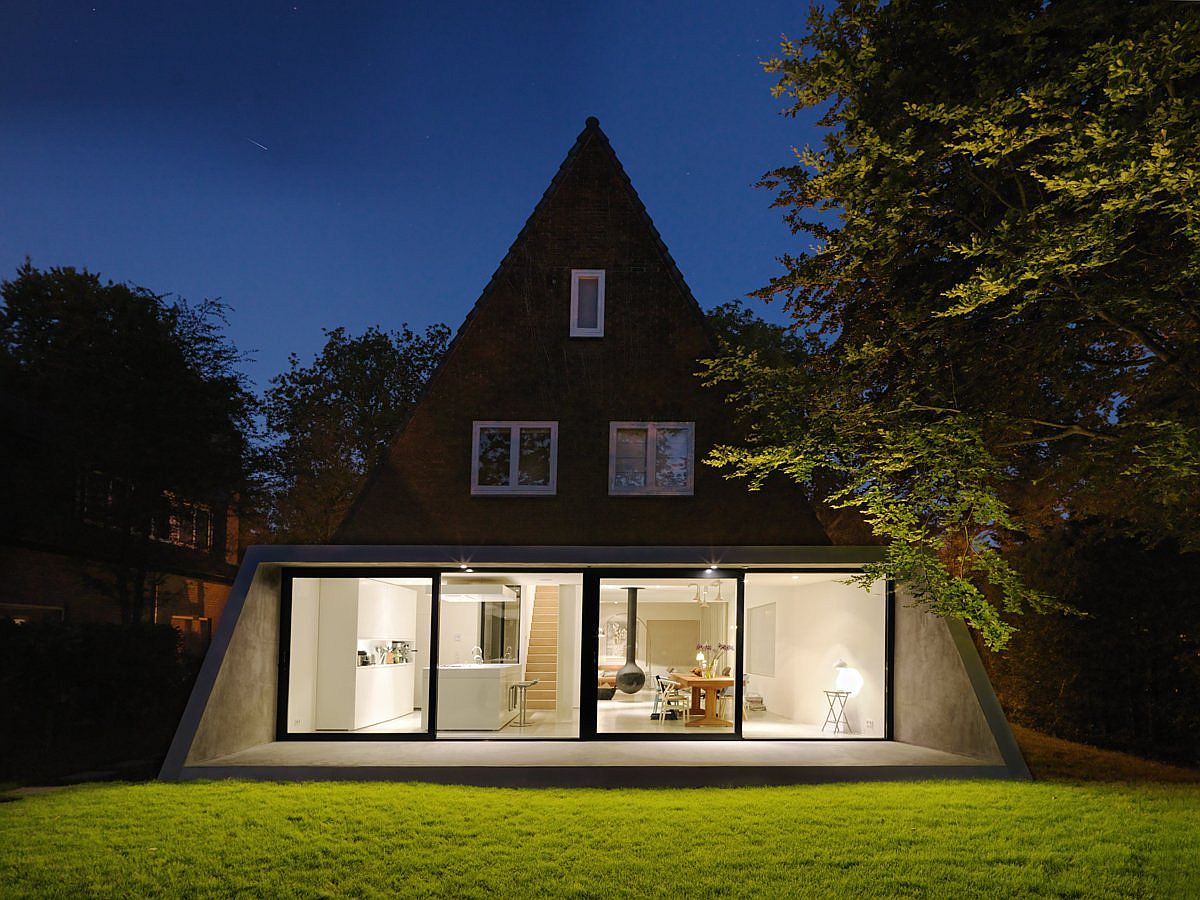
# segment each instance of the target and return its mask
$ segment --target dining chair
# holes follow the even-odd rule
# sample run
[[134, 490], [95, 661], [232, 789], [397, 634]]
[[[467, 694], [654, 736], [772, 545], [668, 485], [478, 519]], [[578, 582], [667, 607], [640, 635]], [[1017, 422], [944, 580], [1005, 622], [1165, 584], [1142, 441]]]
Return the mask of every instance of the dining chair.
[[665, 722], [667, 712], [674, 710], [680, 720], [686, 720], [688, 711], [690, 707], [690, 696], [684, 692], [671, 680], [655, 675], [659, 691], [656, 695], [656, 702], [652, 717], [656, 717]]

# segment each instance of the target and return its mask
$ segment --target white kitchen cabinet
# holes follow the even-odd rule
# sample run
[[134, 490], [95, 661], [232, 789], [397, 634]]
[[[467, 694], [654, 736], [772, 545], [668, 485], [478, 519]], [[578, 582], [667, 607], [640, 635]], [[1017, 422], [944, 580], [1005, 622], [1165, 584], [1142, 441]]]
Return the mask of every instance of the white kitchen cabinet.
[[407, 641], [416, 646], [416, 592], [410, 588], [367, 579], [322, 579], [318, 603], [315, 718], [315, 729], [343, 731], [365, 727], [413, 712], [414, 664], [359, 666], [357, 654], [361, 642]]

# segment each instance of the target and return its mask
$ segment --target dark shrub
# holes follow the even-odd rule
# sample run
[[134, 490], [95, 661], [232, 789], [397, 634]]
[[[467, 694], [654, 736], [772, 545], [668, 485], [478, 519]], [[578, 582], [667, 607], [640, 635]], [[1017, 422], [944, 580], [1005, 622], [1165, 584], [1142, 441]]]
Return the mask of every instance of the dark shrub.
[[162, 758], [181, 714], [195, 673], [196, 663], [182, 655], [179, 634], [169, 626], [41, 623], [16, 624], [9, 620], [0, 620], [0, 779], [48, 779], [132, 760], [158, 761]]
[[1181, 553], [1167, 544], [1149, 548], [1132, 539], [1110, 537], [1077, 526], [1066, 527], [1017, 552], [1017, 563], [1035, 585], [1059, 594], [1087, 616], [1024, 616], [1017, 622], [1020, 629], [1004, 655], [983, 654], [994, 684], [1010, 720], [1064, 738], [1185, 765], [1200, 765], [1200, 553]]

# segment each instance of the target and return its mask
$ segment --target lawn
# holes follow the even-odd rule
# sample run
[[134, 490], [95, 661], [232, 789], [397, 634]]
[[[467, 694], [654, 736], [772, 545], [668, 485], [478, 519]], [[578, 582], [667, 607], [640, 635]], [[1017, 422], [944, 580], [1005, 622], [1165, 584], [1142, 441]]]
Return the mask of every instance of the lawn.
[[1200, 891], [1200, 785], [944, 782], [682, 790], [520, 790], [396, 784], [263, 784], [225, 783], [84, 785], [0, 803], [0, 892], [7, 896], [85, 896], [257, 894], [483, 897], [568, 896], [891, 896], [988, 897], [1015, 895], [1195, 897]]

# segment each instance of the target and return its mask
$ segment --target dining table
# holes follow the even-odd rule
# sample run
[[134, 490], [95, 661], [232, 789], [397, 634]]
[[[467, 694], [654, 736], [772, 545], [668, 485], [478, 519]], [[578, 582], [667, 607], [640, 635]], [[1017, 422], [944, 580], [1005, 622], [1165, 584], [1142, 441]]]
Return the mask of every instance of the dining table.
[[[692, 693], [692, 704], [685, 727], [733, 727], [734, 723], [719, 717], [717, 713], [721, 691], [734, 685], [735, 679], [731, 676], [706, 676], [689, 673], [670, 673], [670, 678], [682, 687], [690, 689]], [[705, 695], [703, 706], [701, 702], [702, 691]]]

